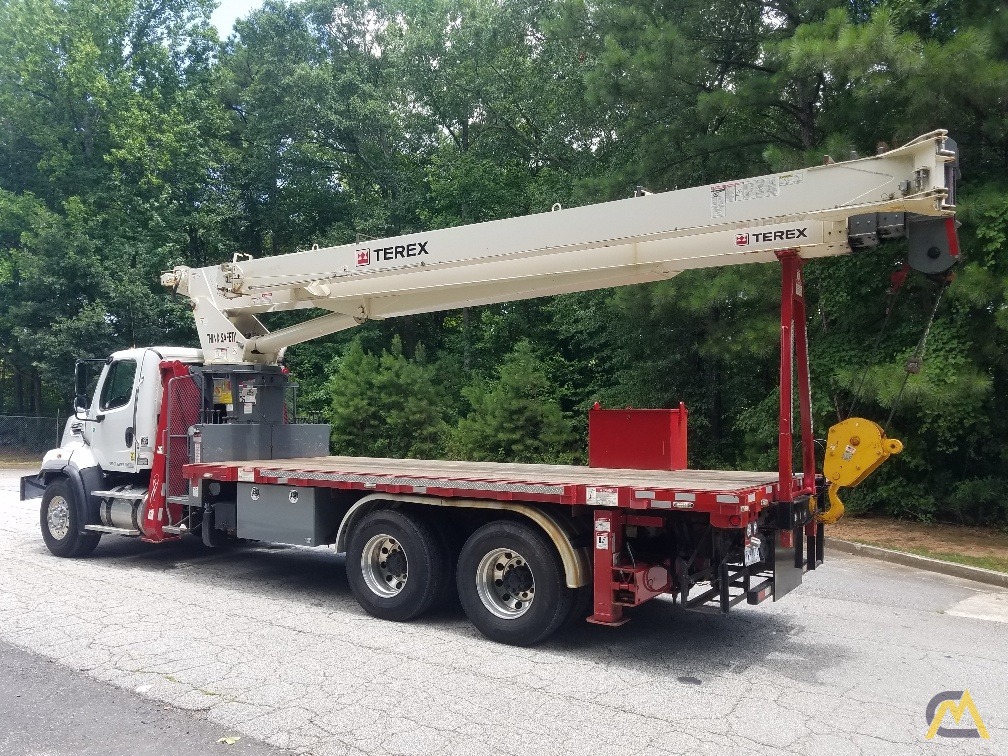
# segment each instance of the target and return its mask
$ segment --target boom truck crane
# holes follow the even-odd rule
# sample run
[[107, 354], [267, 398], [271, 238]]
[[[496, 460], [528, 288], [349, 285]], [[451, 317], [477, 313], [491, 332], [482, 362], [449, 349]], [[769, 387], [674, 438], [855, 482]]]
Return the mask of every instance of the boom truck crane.
[[[802, 266], [814, 258], [866, 253], [886, 239], [908, 237], [908, 264], [927, 274], [944, 274], [959, 258], [955, 219], [956, 146], [943, 130], [875, 156], [769, 175], [496, 221], [259, 259], [237, 254], [231, 262], [197, 269], [181, 266], [163, 274], [162, 285], [190, 300], [201, 348], [151, 347], [120, 350], [105, 359], [91, 399], [87, 395], [88, 362], [78, 361], [76, 415], [69, 420], [60, 447], [45, 454], [39, 473], [21, 479], [21, 499], [41, 494], [40, 526], [47, 549], [59, 557], [85, 557], [107, 533], [160, 544], [194, 534], [212, 548], [232, 538], [304, 546], [330, 545], [345, 555], [349, 586], [363, 609], [379, 618], [410, 621], [457, 591], [465, 612], [480, 632], [499, 642], [526, 645], [541, 641], [571, 619], [613, 626], [626, 622], [633, 607], [666, 593], [688, 609], [721, 610], [783, 597], [823, 562], [824, 525], [843, 513], [837, 489], [857, 484], [902, 445], [869, 420], [851, 418], [830, 429], [822, 475], [815, 468]], [[687, 269], [776, 261], [782, 270], [779, 465], [775, 471], [711, 471], [686, 467], [686, 410], [590, 410], [588, 467], [329, 456], [329, 425], [296, 423], [287, 402], [288, 377], [279, 363], [286, 347], [377, 319], [668, 279]], [[258, 315], [302, 308], [326, 313], [270, 332]]]

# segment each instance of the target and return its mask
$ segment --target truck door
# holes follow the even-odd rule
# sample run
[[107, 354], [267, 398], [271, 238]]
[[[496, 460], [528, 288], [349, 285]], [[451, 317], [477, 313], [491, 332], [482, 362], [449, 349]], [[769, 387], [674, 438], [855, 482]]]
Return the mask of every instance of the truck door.
[[133, 403], [135, 407], [134, 416], [135, 450], [136, 454], [135, 465], [137, 471], [149, 469], [152, 464], [158, 418], [162, 395], [159, 366], [162, 360], [160, 353], [153, 349], [145, 349], [139, 359], [139, 368], [140, 374], [137, 380]]
[[108, 471], [134, 472], [136, 468], [135, 439], [135, 405], [134, 398], [141, 373], [135, 357], [114, 359], [107, 365], [96, 393], [96, 399], [88, 412], [95, 422], [87, 423], [91, 432], [90, 445], [96, 460], [102, 469]]

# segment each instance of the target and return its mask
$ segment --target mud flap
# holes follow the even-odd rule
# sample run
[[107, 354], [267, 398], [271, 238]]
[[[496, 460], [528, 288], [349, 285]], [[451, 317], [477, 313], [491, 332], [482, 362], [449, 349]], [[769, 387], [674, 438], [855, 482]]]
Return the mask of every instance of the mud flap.
[[215, 514], [212, 504], [208, 504], [204, 506], [201, 523], [201, 534], [204, 545], [211, 548], [219, 546], [220, 540], [215, 531]]
[[777, 601], [791, 591], [801, 585], [805, 569], [803, 527], [798, 527], [790, 531], [794, 542], [793, 547], [782, 547], [779, 542], [779, 537], [770, 539], [770, 556], [769, 560], [773, 573], [773, 600]]
[[25, 476], [20, 478], [20, 500], [23, 501], [30, 499], [41, 497], [44, 493], [46, 484], [42, 481], [40, 473], [35, 475]]

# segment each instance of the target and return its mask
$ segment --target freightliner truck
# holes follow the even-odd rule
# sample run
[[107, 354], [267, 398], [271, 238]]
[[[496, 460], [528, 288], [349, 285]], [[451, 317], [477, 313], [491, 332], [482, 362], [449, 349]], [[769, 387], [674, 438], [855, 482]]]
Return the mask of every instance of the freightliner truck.
[[[627, 622], [635, 606], [666, 594], [688, 609], [721, 610], [783, 597], [823, 561], [824, 525], [843, 513], [837, 489], [859, 482], [902, 445], [869, 420], [851, 418], [830, 429], [822, 471], [817, 471], [811, 413], [803, 266], [818, 257], [870, 253], [883, 240], [907, 237], [908, 264], [926, 274], [943, 274], [959, 257], [955, 220], [956, 148], [943, 130], [875, 156], [709, 185], [508, 219], [257, 259], [242, 254], [223, 264], [201, 268], [177, 267], [161, 276], [164, 287], [190, 300], [201, 348], [153, 347], [123, 349], [105, 359], [92, 396], [87, 395], [88, 361], [78, 362], [76, 413], [67, 424], [60, 447], [45, 454], [39, 473], [21, 479], [21, 499], [41, 495], [40, 524], [45, 545], [57, 557], [84, 557], [106, 536], [125, 536], [156, 544], [197, 536], [210, 548], [237, 539], [311, 547], [331, 546], [344, 557], [351, 591], [365, 611], [385, 620], [410, 621], [456, 593], [470, 621], [489, 639], [518, 646], [538, 643], [572, 620], [614, 626]], [[689, 470], [686, 458], [686, 410], [591, 410], [589, 418], [589, 466], [565, 466], [331, 456], [329, 426], [297, 423], [287, 401], [288, 376], [280, 364], [286, 347], [372, 320], [668, 279], [685, 270], [747, 263], [777, 264], [782, 269], [779, 466], [769, 471]], [[315, 310], [299, 323], [269, 332], [258, 315], [289, 310]]]

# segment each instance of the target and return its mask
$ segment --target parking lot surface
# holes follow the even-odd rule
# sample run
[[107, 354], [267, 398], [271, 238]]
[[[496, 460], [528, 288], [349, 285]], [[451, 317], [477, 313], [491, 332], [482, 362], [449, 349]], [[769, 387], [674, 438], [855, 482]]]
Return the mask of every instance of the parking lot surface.
[[[656, 600], [633, 612], [631, 623], [616, 629], [583, 625], [534, 649], [518, 649], [487, 642], [455, 607], [404, 625], [367, 617], [349, 593], [342, 560], [330, 550], [247, 546], [212, 552], [194, 540], [159, 546], [107, 535], [89, 559], [59, 560], [45, 550], [38, 529], [39, 501], [18, 502], [16, 470], [0, 472], [0, 639], [66, 670], [125, 690], [172, 716], [188, 716], [214, 731], [233, 732], [268, 746], [309, 754], [833, 754], [1008, 754], [1008, 591], [866, 559], [828, 554], [828, 562], [783, 601], [735, 610], [729, 617], [684, 612], [669, 601]], [[969, 690], [990, 737], [927, 740], [926, 704], [939, 692]], [[34, 675], [24, 685], [44, 685], [45, 675]]]
[[0, 754], [7, 756], [213, 756], [221, 753], [221, 746], [230, 743], [227, 756], [282, 756], [289, 752], [223, 731], [212, 722], [170, 705], [92, 678], [57, 662], [0, 641]]

